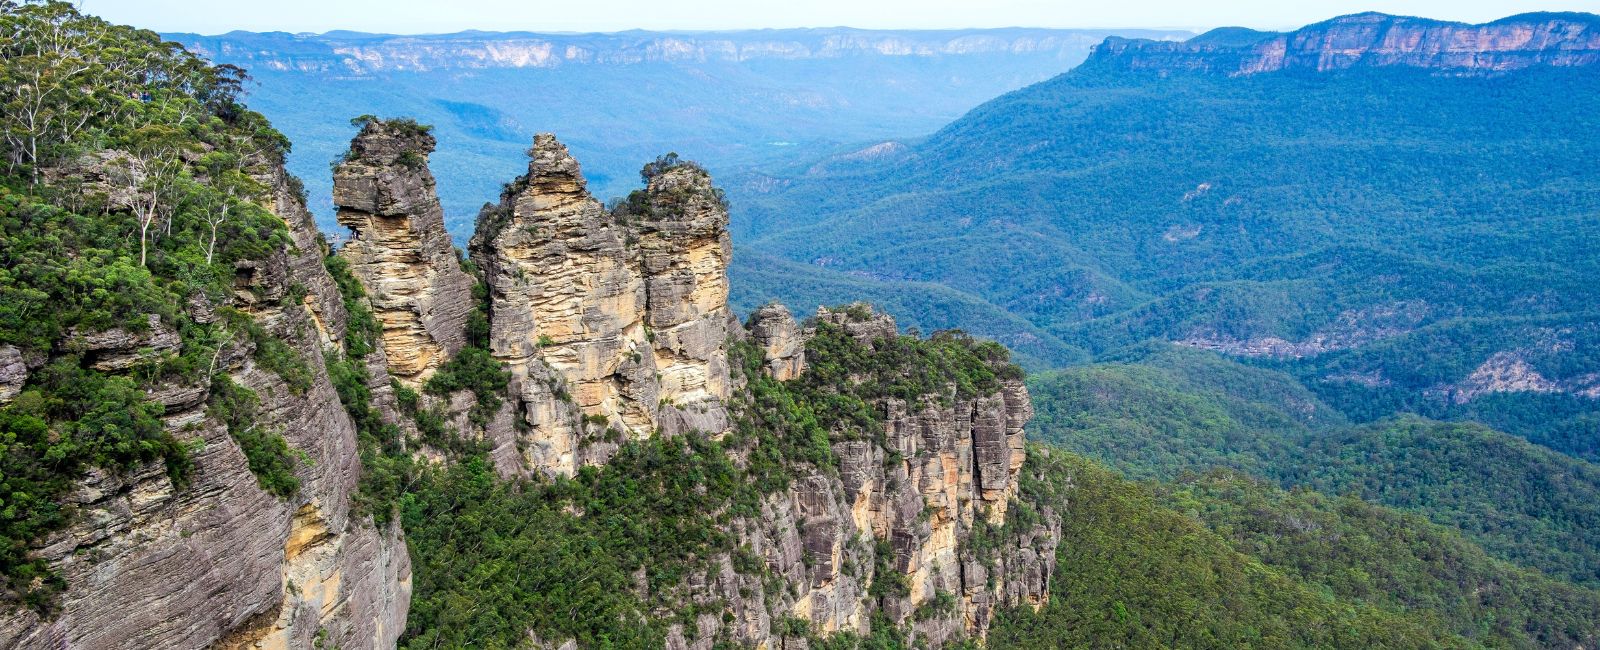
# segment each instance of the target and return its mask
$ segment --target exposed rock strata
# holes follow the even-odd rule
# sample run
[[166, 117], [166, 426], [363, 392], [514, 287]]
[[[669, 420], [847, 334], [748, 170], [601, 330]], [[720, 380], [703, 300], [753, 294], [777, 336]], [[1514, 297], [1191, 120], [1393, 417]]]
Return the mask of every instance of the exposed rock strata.
[[[1040, 525], [1009, 532], [995, 547], [978, 554], [968, 545], [975, 526], [1001, 524], [1017, 488], [1023, 459], [1023, 427], [1033, 412], [1021, 380], [1005, 380], [997, 393], [943, 403], [933, 394], [914, 404], [888, 398], [879, 405], [886, 415], [884, 444], [869, 440], [840, 440], [831, 445], [839, 466], [837, 474], [803, 469], [787, 490], [768, 497], [759, 518], [735, 524], [740, 543], [763, 560], [768, 571], [782, 578], [783, 589], [775, 593], [761, 583], [724, 566], [691, 579], [697, 602], [728, 601], [735, 619], [725, 624], [719, 615], [703, 615], [691, 629], [677, 629], [669, 647], [709, 648], [716, 633], [725, 633], [742, 643], [780, 647], [787, 641], [774, 632], [770, 614], [802, 618], [823, 634], [869, 631], [875, 610], [911, 633], [916, 642], [935, 647], [954, 640], [985, 635], [997, 607], [1013, 605], [1041, 606], [1047, 599], [1060, 522], [1052, 508], [1043, 509]], [[820, 310], [816, 320], [835, 324], [866, 344], [897, 333], [892, 319], [859, 305], [840, 311]], [[876, 573], [883, 566], [907, 577], [904, 595], [872, 596], [874, 581], [893, 579]], [[775, 318], [777, 310], [769, 310], [752, 324]]]
[[413, 124], [371, 120], [353, 140], [347, 158], [334, 171], [334, 198], [339, 223], [351, 229], [351, 240], [340, 248], [339, 254], [350, 261], [351, 270], [367, 289], [373, 310], [380, 322], [389, 373], [415, 387], [466, 344], [465, 324], [472, 307], [472, 278], [462, 271], [444, 224], [442, 209], [435, 193], [435, 181], [427, 166], [427, 158], [434, 148], [434, 137]]
[[1130, 70], [1193, 71], [1238, 76], [1290, 70], [1329, 71], [1368, 66], [1429, 69], [1458, 74], [1486, 74], [1541, 66], [1568, 67], [1600, 65], [1600, 18], [1587, 14], [1536, 13], [1520, 15], [1478, 25], [1367, 13], [1336, 18], [1288, 33], [1253, 32], [1234, 28], [1219, 30], [1182, 42], [1110, 38], [1094, 50], [1088, 65]]
[[645, 192], [647, 215], [612, 216], [588, 191], [578, 164], [553, 136], [541, 133], [530, 150], [528, 173], [511, 184], [499, 205], [485, 210], [471, 248], [490, 291], [491, 350], [513, 372], [512, 395], [530, 432], [524, 438], [528, 467], [568, 475], [581, 465], [605, 460], [604, 445], [585, 455], [591, 440], [609, 438], [613, 428], [633, 437], [644, 437], [657, 429], [722, 431], [728, 424], [723, 403], [730, 393], [725, 341], [730, 332], [726, 272], [731, 248], [726, 230], [727, 214], [702, 170], [686, 167], [671, 169], [654, 177]]
[[0, 349], [0, 405], [10, 400], [20, 393], [26, 381], [28, 374], [28, 369], [23, 359], [23, 355], [19, 349], [10, 345], [2, 345]]
[[1422, 301], [1402, 301], [1342, 312], [1333, 322], [1319, 329], [1301, 341], [1294, 341], [1274, 336], [1261, 336], [1242, 339], [1225, 334], [1212, 327], [1199, 327], [1176, 344], [1246, 357], [1305, 358], [1342, 350], [1352, 349], [1412, 332], [1425, 323], [1432, 314], [1432, 306]]
[[[166, 426], [182, 440], [204, 441], [193, 454], [193, 484], [176, 491], [159, 463], [119, 477], [93, 471], [67, 499], [78, 511], [77, 523], [51, 536], [38, 551], [66, 581], [58, 615], [43, 622], [28, 609], [0, 615], [0, 648], [124, 648], [309, 647], [320, 632], [329, 647], [393, 647], [403, 627], [409, 603], [410, 563], [398, 530], [380, 530], [352, 515], [351, 500], [361, 468], [354, 426], [341, 406], [323, 366], [323, 344], [342, 339], [345, 316], [332, 281], [322, 266], [322, 250], [309, 214], [283, 182], [281, 169], [273, 169], [274, 208], [288, 223], [296, 247], [244, 272], [235, 302], [269, 330], [293, 344], [315, 376], [310, 389], [297, 395], [275, 374], [254, 365], [247, 342], [234, 345], [219, 360], [219, 369], [261, 396], [258, 424], [282, 433], [291, 448], [306, 455], [295, 469], [302, 489], [287, 502], [262, 491], [226, 428], [206, 414], [203, 377], [154, 393], [166, 406]], [[260, 297], [286, 295], [292, 282], [308, 289], [303, 304], [280, 304]]]

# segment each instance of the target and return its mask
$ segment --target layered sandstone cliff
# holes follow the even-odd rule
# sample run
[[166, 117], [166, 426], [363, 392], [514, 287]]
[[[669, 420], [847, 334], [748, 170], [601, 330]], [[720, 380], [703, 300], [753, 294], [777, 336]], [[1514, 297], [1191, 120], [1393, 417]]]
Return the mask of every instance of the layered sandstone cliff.
[[[0, 616], [0, 647], [213, 647], [222, 648], [394, 647], [405, 626], [411, 586], [411, 561], [398, 526], [377, 527], [354, 506], [363, 461], [356, 423], [341, 402], [324, 359], [337, 359], [353, 333], [347, 299], [323, 263], [327, 248], [280, 169], [272, 168], [273, 210], [286, 220], [294, 246], [237, 268], [236, 289], [223, 305], [200, 299], [187, 306], [193, 319], [215, 323], [224, 305], [237, 308], [293, 347], [310, 371], [309, 385], [298, 387], [256, 361], [251, 337], [241, 336], [220, 350], [215, 369], [261, 397], [255, 425], [280, 433], [297, 456], [298, 491], [284, 498], [263, 490], [227, 426], [207, 407], [213, 383], [201, 377], [177, 378], [153, 391], [175, 436], [196, 441], [194, 484], [178, 489], [159, 465], [121, 476], [92, 472], [70, 498], [81, 517], [38, 551], [66, 581], [59, 614], [46, 620], [26, 609]], [[577, 163], [553, 136], [536, 139], [527, 174], [509, 185], [500, 205], [484, 210], [472, 248], [487, 289], [488, 350], [512, 375], [499, 412], [471, 421], [472, 393], [422, 393], [420, 406], [443, 415], [454, 434], [479, 440], [504, 477], [567, 473], [607, 461], [624, 439], [701, 433], [728, 441], [756, 404], [751, 383], [806, 381], [808, 339], [828, 336], [858, 347], [851, 357], [905, 363], [894, 351], [907, 344], [892, 320], [863, 305], [820, 311], [803, 325], [779, 305], [763, 307], [742, 327], [729, 310], [727, 208], [703, 168], [667, 156], [644, 168], [645, 187], [610, 210], [589, 195]], [[983, 637], [999, 606], [1041, 606], [1047, 596], [1060, 520], [1049, 506], [1025, 520], [1006, 517], [1018, 493], [1029, 398], [1014, 367], [994, 357], [984, 362], [997, 379], [980, 392], [961, 392], [953, 378], [913, 396], [873, 398], [872, 431], [829, 431], [827, 463], [795, 460], [781, 485], [760, 496], [757, 515], [732, 518], [726, 532], [734, 543], [674, 588], [675, 602], [703, 613], [669, 628], [668, 646], [709, 650], [719, 638], [765, 648], [802, 644], [795, 621], [820, 637], [890, 625], [921, 646]], [[419, 462], [453, 462], [452, 452], [424, 444], [390, 379], [415, 386], [478, 344], [466, 340], [473, 282], [450, 249], [425, 161], [433, 143], [422, 130], [375, 121], [366, 124], [337, 173], [341, 222], [352, 230], [341, 255], [368, 297], [351, 303], [372, 308], [383, 328], [362, 362], [373, 416], [405, 433], [400, 444]], [[171, 328], [155, 319], [147, 330], [73, 333], [89, 364], [114, 373], [176, 344]], [[19, 384], [39, 361], [0, 348], [0, 381]], [[759, 438], [746, 435], [728, 449], [745, 463]], [[761, 357], [735, 371], [730, 359], [736, 349]]]
[[1130, 70], [1183, 71], [1244, 75], [1290, 70], [1329, 71], [1360, 67], [1396, 67], [1430, 69], [1452, 74], [1487, 74], [1541, 66], [1568, 67], [1600, 65], [1600, 16], [1575, 13], [1542, 13], [1524, 14], [1478, 25], [1369, 13], [1340, 17], [1287, 33], [1256, 32], [1234, 28], [1215, 31], [1181, 43], [1112, 37], [1096, 48], [1086, 65]]
[[511, 397], [528, 429], [522, 440], [529, 468], [568, 475], [584, 464], [602, 461], [618, 434], [639, 439], [659, 429], [674, 432], [694, 429], [717, 433], [728, 426], [724, 402], [730, 393], [725, 343], [733, 317], [727, 306], [727, 265], [731, 253], [726, 212], [703, 170], [686, 166], [662, 171], [640, 195], [640, 213], [610, 212], [589, 193], [577, 162], [553, 136], [541, 133], [530, 150], [528, 173], [510, 184], [499, 205], [484, 210], [471, 248], [489, 289], [490, 349], [513, 373]]
[[[73, 525], [49, 537], [38, 552], [65, 581], [57, 612], [43, 620], [31, 608], [0, 614], [0, 648], [306, 648], [320, 638], [326, 647], [392, 647], [403, 630], [410, 598], [411, 564], [398, 527], [378, 528], [351, 508], [361, 465], [355, 427], [340, 403], [323, 364], [323, 350], [344, 337], [345, 314], [337, 289], [322, 263], [323, 247], [310, 216], [278, 167], [259, 179], [276, 189], [268, 207], [286, 220], [295, 247], [238, 269], [238, 291], [228, 300], [273, 334], [290, 343], [311, 371], [310, 385], [301, 392], [255, 362], [250, 337], [237, 336], [219, 352], [216, 369], [261, 398], [255, 425], [279, 433], [301, 459], [294, 468], [301, 487], [291, 498], [279, 498], [262, 489], [225, 425], [208, 413], [208, 377], [178, 377], [155, 389], [151, 397], [164, 405], [167, 429], [195, 446], [192, 484], [178, 490], [159, 463], [122, 476], [93, 471], [68, 498], [77, 515]], [[118, 370], [114, 359], [150, 351], [148, 338], [163, 336], [159, 327], [139, 339], [112, 332], [83, 334], [98, 344], [109, 372]], [[194, 319], [214, 323], [217, 306], [199, 300], [187, 306]], [[290, 288], [304, 287], [303, 299]]]

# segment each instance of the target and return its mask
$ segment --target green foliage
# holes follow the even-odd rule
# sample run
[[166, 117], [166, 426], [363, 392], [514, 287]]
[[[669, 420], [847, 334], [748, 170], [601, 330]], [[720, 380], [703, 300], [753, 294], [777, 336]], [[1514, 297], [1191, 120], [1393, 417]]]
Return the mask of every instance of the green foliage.
[[347, 316], [347, 331], [344, 343], [346, 355], [355, 358], [363, 358], [374, 350], [381, 333], [381, 326], [365, 301], [366, 293], [360, 282], [350, 270], [348, 261], [337, 255], [330, 254], [324, 257], [324, 265], [334, 280], [342, 298]]
[[1354, 494], [1372, 502], [1416, 512], [1441, 525], [1453, 527], [1497, 557], [1590, 587], [1600, 586], [1600, 494], [1600, 470], [1592, 464], [1544, 449], [1481, 426], [1448, 424], [1407, 417], [1368, 425], [1351, 425], [1288, 374], [1251, 367], [1212, 354], [1158, 347], [1124, 356], [1128, 363], [1099, 364], [1038, 377], [1030, 385], [1037, 413], [1029, 428], [1030, 436], [1091, 456], [1136, 477], [1170, 479], [1219, 467], [1236, 469], [1291, 487], [1304, 486], [1329, 494]]
[[186, 447], [161, 426], [162, 406], [149, 401], [133, 380], [81, 368], [76, 357], [65, 357], [38, 371], [28, 389], [0, 409], [0, 558], [7, 599], [18, 598], [21, 603], [40, 611], [50, 611], [54, 592], [62, 586], [42, 562], [27, 556], [34, 541], [66, 524], [71, 511], [58, 502], [87, 468], [96, 467], [113, 472], [126, 472], [150, 462], [163, 461], [174, 486], [185, 487], [193, 470]]
[[301, 483], [294, 473], [295, 459], [282, 435], [257, 427], [259, 400], [255, 392], [236, 383], [224, 372], [213, 377], [208, 404], [208, 414], [225, 424], [231, 436], [245, 454], [248, 466], [263, 489], [283, 499], [291, 499], [298, 491]]
[[1227, 75], [1085, 67], [993, 100], [898, 154], [872, 162], [813, 161], [767, 172], [761, 185], [737, 186], [734, 236], [744, 246], [732, 271], [736, 303], [746, 310], [773, 298], [801, 308], [865, 296], [884, 301], [916, 326], [958, 327], [1005, 342], [1035, 368], [1061, 367], [1152, 339], [1211, 343], [1320, 342], [1339, 349], [1263, 364], [1290, 373], [1349, 419], [1371, 422], [1406, 411], [1440, 419], [1477, 420], [1588, 460], [1600, 459], [1600, 404], [1571, 395], [1508, 394], [1457, 404], [1447, 390], [1498, 352], [1515, 352], [1555, 384], [1577, 387], [1600, 366], [1594, 313], [1600, 269], [1592, 249], [1599, 177], [1583, 162], [1600, 153], [1600, 130], [1589, 107], [1600, 97], [1600, 77], [1593, 68], [1539, 68], [1489, 76], [1440, 75], [1428, 70], [1364, 67], [1339, 73]]
[[1157, 491], [1169, 507], [1196, 515], [1237, 549], [1304, 582], [1324, 588], [1340, 598], [1365, 602], [1390, 612], [1405, 613], [1435, 629], [1448, 630], [1487, 647], [1508, 648], [1588, 647], [1600, 634], [1600, 592], [1582, 588], [1494, 559], [1455, 531], [1429, 523], [1422, 517], [1376, 506], [1353, 496], [1334, 498], [1307, 490], [1284, 491], [1230, 472], [1212, 472]]
[[487, 349], [476, 346], [467, 346], [438, 369], [425, 385], [425, 391], [431, 394], [445, 396], [460, 390], [470, 390], [476, 396], [476, 402], [469, 415], [472, 421], [479, 426], [485, 425], [502, 404], [502, 398], [510, 378], [510, 373]]
[[[47, 365], [30, 371], [24, 393], [0, 409], [0, 495], [3, 597], [45, 611], [58, 580], [26, 552], [48, 533], [69, 523], [72, 512], [57, 502], [91, 466], [119, 474], [159, 460], [180, 490], [192, 471], [187, 449], [162, 424], [163, 407], [146, 397], [146, 390], [214, 380], [214, 361], [242, 328], [252, 340], [257, 364], [282, 376], [292, 392], [307, 390], [312, 376], [293, 349], [236, 312], [219, 322], [198, 323], [183, 307], [193, 301], [221, 305], [237, 289], [235, 263], [261, 260], [291, 245], [282, 221], [255, 203], [266, 189], [255, 178], [271, 177], [289, 145], [261, 116], [237, 102], [247, 76], [237, 67], [211, 65], [152, 34], [82, 15], [66, 2], [0, 3], [0, 153], [4, 154], [0, 197], [0, 341]], [[78, 336], [117, 328], [136, 335], [150, 330], [151, 316], [180, 336], [176, 354], [151, 355], [126, 371], [95, 371], [96, 353], [79, 344]], [[292, 465], [281, 437], [230, 425], [263, 487], [281, 495], [294, 492]], [[247, 403], [230, 382], [211, 403], [229, 405], [232, 425], [240, 423]]]
[[[512, 647], [533, 631], [545, 638], [574, 638], [584, 646], [660, 647], [665, 623], [654, 615], [654, 607], [674, 602], [682, 579], [718, 552], [732, 552], [732, 539], [725, 531], [730, 503], [752, 499], [753, 493], [720, 445], [697, 436], [628, 442], [606, 467], [585, 467], [576, 477], [547, 483], [500, 481], [484, 459], [475, 457], [450, 467], [425, 471], [403, 501], [402, 520], [417, 567], [414, 597], [403, 647]], [[635, 592], [633, 574], [642, 570], [647, 587], [642, 597]]]
[[1388, 612], [1360, 602], [1341, 599], [1233, 549], [1226, 540], [1195, 519], [1168, 508], [1148, 488], [1127, 481], [1085, 459], [1032, 448], [1029, 457], [1023, 499], [1035, 503], [1065, 504], [1057, 571], [1052, 577], [1050, 602], [1037, 613], [1026, 607], [1003, 612], [990, 630], [989, 647], [1022, 648], [1094, 647], [1235, 648], [1417, 648], [1469, 646], [1459, 637], [1431, 628], [1423, 621]]

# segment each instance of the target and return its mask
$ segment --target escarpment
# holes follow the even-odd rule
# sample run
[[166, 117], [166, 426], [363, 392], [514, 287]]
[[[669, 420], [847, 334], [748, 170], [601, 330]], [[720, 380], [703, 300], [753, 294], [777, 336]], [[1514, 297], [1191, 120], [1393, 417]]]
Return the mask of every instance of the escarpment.
[[[329, 250], [281, 166], [264, 165], [255, 177], [272, 191], [259, 206], [286, 223], [284, 246], [237, 264], [231, 285], [183, 304], [186, 321], [155, 315], [124, 327], [70, 332], [73, 355], [97, 373], [131, 372], [184, 349], [196, 322], [221, 332], [206, 371], [174, 374], [149, 389], [170, 432], [194, 446], [192, 481], [185, 486], [155, 462], [129, 472], [91, 471], [67, 498], [78, 517], [35, 549], [65, 585], [54, 614], [23, 608], [0, 615], [0, 647], [186, 647], [247, 648], [394, 647], [401, 638], [430, 633], [406, 613], [455, 581], [425, 552], [456, 541], [480, 548], [488, 537], [405, 535], [422, 526], [409, 509], [442, 496], [439, 477], [479, 467], [502, 500], [538, 493], [549, 509], [520, 511], [509, 537], [546, 525], [509, 563], [543, 561], [525, 554], [566, 548], [591, 553], [655, 525], [646, 538], [659, 543], [611, 584], [635, 605], [618, 625], [642, 621], [652, 645], [708, 650], [721, 643], [792, 648], [833, 635], [893, 634], [922, 647], [982, 639], [1000, 607], [1041, 607], [1047, 598], [1061, 522], [1052, 505], [1020, 501], [1024, 425], [1031, 414], [1021, 376], [1001, 347], [949, 332], [926, 339], [901, 335], [892, 319], [863, 305], [821, 310], [802, 324], [778, 304], [764, 307], [741, 326], [728, 305], [728, 209], [704, 169], [669, 155], [644, 166], [644, 187], [608, 209], [588, 193], [577, 163], [551, 135], [536, 138], [526, 173], [482, 213], [466, 267], [450, 247], [425, 161], [433, 140], [405, 121], [368, 121], [336, 171], [341, 218], [353, 235], [340, 251]], [[0, 402], [22, 400], [47, 358], [0, 347]], [[658, 507], [628, 500], [661, 483], [690, 486], [659, 497], [677, 509], [618, 519], [603, 508]], [[567, 641], [529, 622], [511, 635], [517, 640]], [[623, 596], [576, 591], [537, 596], [615, 601]], [[716, 459], [696, 466], [664, 455], [715, 453]]]
[[1238, 76], [1289, 70], [1325, 72], [1360, 67], [1395, 67], [1429, 69], [1452, 74], [1488, 74], [1535, 67], [1574, 67], [1600, 64], [1600, 22], [1594, 15], [1571, 13], [1530, 13], [1476, 25], [1372, 13], [1365, 13], [1336, 18], [1287, 33], [1258, 32], [1237, 28], [1219, 29], [1181, 43], [1111, 37], [1093, 51], [1087, 66], [1127, 70], [1194, 71]]
[[390, 374], [415, 387], [465, 345], [465, 324], [471, 308], [472, 278], [462, 271], [443, 223], [443, 214], [426, 161], [436, 142], [426, 129], [406, 120], [385, 121], [374, 119], [367, 121], [350, 146], [343, 162], [335, 168], [333, 196], [339, 223], [351, 229], [352, 239], [340, 247], [339, 254], [350, 261], [351, 271], [366, 285], [371, 305], [382, 326], [382, 336]]
[[[393, 647], [403, 630], [410, 601], [411, 563], [399, 527], [377, 526], [353, 504], [362, 468], [356, 429], [340, 402], [323, 361], [325, 347], [345, 337], [346, 318], [336, 286], [323, 265], [322, 239], [280, 165], [262, 161], [255, 179], [269, 189], [259, 204], [286, 222], [289, 245], [260, 260], [237, 264], [233, 295], [196, 296], [181, 308], [193, 323], [220, 327], [221, 337], [207, 370], [164, 378], [146, 392], [160, 407], [163, 426], [192, 450], [189, 484], [176, 486], [159, 462], [124, 473], [91, 470], [66, 497], [74, 523], [48, 537], [32, 552], [55, 572], [63, 585], [51, 612], [21, 608], [0, 614], [0, 648], [198, 648], [311, 647], [317, 638], [328, 647]], [[254, 470], [254, 460], [236, 437], [244, 427], [280, 436], [293, 456], [293, 490], [268, 491]], [[112, 372], [122, 372], [111, 360], [151, 352], [149, 339], [165, 336], [169, 323], [134, 337], [91, 332]], [[270, 364], [261, 347], [285, 341], [292, 371]], [[248, 405], [249, 422], [219, 411], [223, 392]], [[229, 309], [247, 314], [259, 332], [226, 316]]]
[[[760, 454], [761, 445], [783, 444], [770, 437], [792, 435], [788, 425], [762, 415], [774, 393], [808, 402], [823, 394], [839, 394], [848, 403], [855, 400], [874, 414], [865, 425], [835, 413], [819, 414], [829, 429], [827, 461], [788, 461], [788, 486], [763, 498], [758, 515], [732, 522], [741, 552], [759, 559], [757, 572], [726, 561], [690, 578], [696, 605], [726, 601], [725, 612], [702, 615], [669, 634], [669, 648], [709, 648], [717, 637], [755, 646], [788, 647], [796, 620], [814, 635], [865, 634], [886, 625], [903, 633], [908, 643], [937, 647], [960, 639], [983, 638], [998, 607], [1037, 607], [1046, 602], [1061, 520], [1051, 507], [1027, 508], [1027, 516], [1010, 516], [1024, 459], [1022, 428], [1032, 413], [1020, 375], [991, 347], [954, 334], [923, 341], [899, 335], [892, 319], [861, 304], [841, 310], [819, 310], [798, 342], [816, 365], [778, 381], [774, 369], [793, 369], [788, 360], [776, 364], [761, 341], [794, 324], [781, 307], [765, 307], [752, 317], [753, 342], [742, 346], [737, 367], [750, 390], [733, 397], [736, 436], [757, 428], [756, 439], [734, 444], [739, 453]], [[960, 360], [932, 373], [904, 361], [926, 354]]]

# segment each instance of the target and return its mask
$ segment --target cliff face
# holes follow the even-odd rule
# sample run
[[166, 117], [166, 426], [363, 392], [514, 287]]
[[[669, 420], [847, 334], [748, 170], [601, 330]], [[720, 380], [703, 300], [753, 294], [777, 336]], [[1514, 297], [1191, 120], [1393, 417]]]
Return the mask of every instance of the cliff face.
[[[906, 631], [914, 643], [934, 647], [966, 637], [983, 638], [998, 606], [1041, 606], [1047, 598], [1061, 522], [1052, 508], [1043, 508], [1037, 521], [1001, 527], [1017, 488], [1023, 460], [1023, 427], [1033, 412], [1021, 379], [1004, 379], [995, 392], [948, 400], [949, 393], [928, 393], [913, 401], [886, 397], [871, 405], [885, 414], [882, 438], [838, 440], [831, 444], [838, 471], [799, 467], [788, 488], [767, 497], [758, 518], [738, 521], [733, 527], [741, 545], [759, 557], [778, 583], [765, 582], [734, 570], [730, 562], [692, 580], [695, 603], [729, 602], [735, 615], [730, 623], [718, 614], [701, 615], [690, 628], [674, 630], [669, 648], [710, 648], [719, 633], [755, 646], [788, 647], [797, 640], [787, 637], [773, 618], [798, 618], [824, 636], [840, 632], [866, 633], [886, 621]], [[848, 311], [820, 310], [814, 322], [856, 340], [868, 356], [884, 352], [898, 333], [892, 318], [856, 307]], [[756, 330], [770, 330], [788, 314], [770, 306], [752, 318]], [[774, 357], [761, 371], [772, 376]]]
[[[296, 350], [311, 376], [304, 387], [261, 365], [247, 336], [219, 351], [215, 368], [261, 398], [254, 426], [276, 432], [305, 460], [294, 465], [300, 489], [286, 498], [265, 491], [227, 424], [208, 408], [213, 382], [177, 378], [153, 391], [174, 434], [205, 442], [194, 455], [195, 484], [178, 490], [156, 464], [124, 476], [92, 472], [69, 498], [82, 516], [39, 549], [67, 584], [59, 614], [45, 621], [26, 609], [0, 616], [0, 647], [183, 647], [260, 648], [393, 647], [404, 630], [411, 592], [411, 560], [399, 526], [377, 527], [354, 507], [364, 463], [357, 425], [340, 402], [348, 377], [336, 388], [324, 359], [359, 333], [328, 265], [312, 219], [280, 170], [272, 171], [273, 211], [287, 222], [293, 247], [240, 266], [229, 303]], [[742, 328], [727, 307], [727, 209], [703, 168], [665, 156], [645, 168], [646, 187], [610, 211], [588, 194], [577, 164], [555, 138], [544, 134], [532, 149], [528, 173], [509, 186], [501, 204], [485, 210], [472, 246], [488, 290], [489, 351], [512, 375], [498, 412], [470, 423], [472, 392], [420, 395], [420, 404], [459, 432], [483, 438], [501, 475], [574, 474], [581, 466], [606, 463], [625, 438], [703, 433], [729, 442], [734, 464], [749, 463], [761, 438], [742, 430], [758, 405], [752, 384], [806, 381], [808, 338], [849, 343], [853, 361], [904, 365], [906, 345], [893, 320], [860, 304], [841, 311], [822, 310], [804, 327], [779, 305], [763, 308]], [[871, 398], [871, 431], [826, 431], [826, 458], [781, 467], [784, 479], [750, 501], [758, 514], [728, 519], [726, 545], [673, 589], [673, 604], [701, 612], [666, 629], [668, 647], [710, 649], [719, 638], [765, 647], [791, 647], [806, 641], [795, 620], [820, 636], [892, 625], [917, 643], [932, 646], [985, 635], [997, 607], [1045, 603], [1060, 521], [1049, 506], [1022, 522], [1008, 520], [1023, 461], [1023, 427], [1032, 412], [1019, 374], [1000, 357], [969, 357], [995, 377], [980, 390], [962, 393], [952, 376], [925, 385], [918, 394]], [[365, 289], [382, 328], [364, 362], [373, 416], [410, 434], [398, 441], [419, 462], [452, 462], [451, 451], [410, 444], [419, 433], [390, 378], [418, 385], [458, 355], [481, 350], [466, 339], [472, 281], [450, 252], [425, 162], [432, 138], [394, 123], [369, 122], [336, 172], [341, 218], [354, 236], [339, 254]], [[157, 321], [146, 331], [78, 332], [74, 343], [95, 366], [114, 373], [178, 336]], [[13, 386], [39, 361], [0, 349], [0, 379]], [[216, 323], [222, 306], [198, 299], [187, 307], [197, 321]], [[756, 350], [754, 364], [731, 368], [735, 350]], [[848, 377], [830, 391], [872, 381]]]
[[[159, 464], [120, 477], [93, 471], [68, 498], [79, 514], [74, 525], [50, 537], [37, 554], [51, 563], [66, 585], [57, 614], [43, 621], [30, 609], [0, 614], [0, 648], [109, 648], [308, 647], [320, 636], [329, 647], [392, 647], [403, 630], [410, 597], [411, 565], [399, 528], [379, 529], [351, 509], [361, 466], [354, 426], [342, 407], [323, 364], [323, 347], [344, 337], [345, 315], [336, 287], [323, 266], [321, 240], [309, 215], [279, 169], [262, 181], [275, 189], [269, 208], [285, 219], [295, 246], [260, 263], [240, 265], [232, 305], [252, 315], [263, 328], [289, 342], [307, 364], [312, 380], [302, 392], [255, 362], [249, 337], [238, 337], [218, 354], [216, 369], [261, 397], [256, 426], [281, 433], [290, 448], [305, 454], [295, 468], [301, 489], [288, 500], [264, 492], [226, 427], [207, 412], [209, 389], [204, 377], [174, 378], [151, 394], [165, 406], [165, 426], [181, 439], [195, 441], [193, 484], [176, 490]], [[89, 335], [104, 345], [107, 359], [148, 346], [148, 341]], [[195, 319], [212, 323], [216, 305], [197, 301], [187, 307]], [[302, 301], [289, 300], [294, 284], [307, 289]]]
[[352, 238], [338, 250], [367, 289], [373, 310], [380, 321], [388, 371], [403, 382], [415, 386], [427, 379], [438, 366], [465, 346], [465, 323], [472, 306], [472, 279], [461, 270], [443, 222], [443, 212], [435, 192], [435, 183], [426, 162], [435, 145], [433, 136], [413, 124], [371, 120], [352, 142], [345, 161], [334, 169], [334, 200], [339, 224], [351, 229]]
[[[239, 62], [254, 69], [317, 72], [361, 76], [400, 71], [459, 70], [506, 68], [553, 68], [590, 65], [634, 65], [652, 63], [741, 62], [755, 60], [823, 60], [850, 57], [920, 57], [1036, 54], [1056, 57], [1069, 62], [1079, 60], [1086, 49], [1107, 36], [1107, 30], [1004, 29], [977, 30], [885, 31], [838, 28], [687, 33], [547, 34], [470, 32], [438, 35], [402, 36], [340, 32], [312, 36], [238, 32], [217, 36], [178, 34], [170, 36], [209, 58]], [[1174, 37], [1182, 32], [1143, 31], [1153, 38]]]
[[804, 370], [804, 339], [798, 324], [787, 308], [780, 304], [772, 303], [757, 309], [750, 317], [747, 327], [754, 342], [762, 348], [766, 361], [764, 372], [775, 379], [783, 381], [797, 377]]
[[1234, 75], [1247, 75], [1288, 70], [1330, 71], [1361, 67], [1401, 67], [1431, 69], [1454, 74], [1486, 74], [1541, 66], [1564, 67], [1588, 66], [1600, 63], [1600, 18], [1591, 14], [1525, 14], [1477, 25], [1366, 13], [1337, 18], [1288, 33], [1269, 33], [1235, 29], [1218, 30], [1181, 43], [1111, 38], [1095, 49], [1087, 65], [1130, 70], [1193, 71]]

